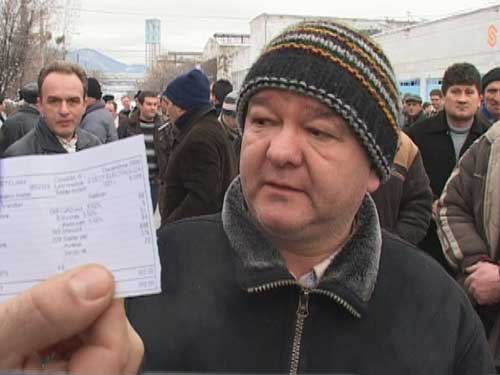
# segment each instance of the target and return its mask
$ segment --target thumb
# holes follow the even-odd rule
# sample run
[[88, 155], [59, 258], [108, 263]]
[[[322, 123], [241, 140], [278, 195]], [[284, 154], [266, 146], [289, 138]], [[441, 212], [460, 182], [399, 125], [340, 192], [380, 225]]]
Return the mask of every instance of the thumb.
[[[108, 308], [112, 301], [114, 293], [114, 284], [112, 275], [105, 268], [95, 265], [88, 265], [62, 274], [41, 283], [12, 299], [0, 304], [0, 340], [1, 346], [16, 355], [26, 355], [36, 351], [39, 351], [81, 332], [89, 326]], [[0, 357], [4, 356], [0, 352]]]

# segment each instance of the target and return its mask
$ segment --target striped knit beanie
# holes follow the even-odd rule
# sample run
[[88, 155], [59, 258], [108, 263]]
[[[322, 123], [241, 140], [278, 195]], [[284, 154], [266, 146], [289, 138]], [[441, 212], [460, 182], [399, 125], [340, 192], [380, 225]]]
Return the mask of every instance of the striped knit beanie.
[[242, 133], [249, 99], [259, 91], [268, 88], [274, 88], [292, 91], [317, 99], [338, 114], [349, 124], [367, 153], [382, 182], [389, 178], [399, 135], [398, 117], [399, 109], [399, 95], [392, 67], [382, 50], [369, 38], [341, 24], [324, 21], [305, 21], [289, 28], [271, 41], [251, 68], [242, 84], [237, 112], [239, 126]]

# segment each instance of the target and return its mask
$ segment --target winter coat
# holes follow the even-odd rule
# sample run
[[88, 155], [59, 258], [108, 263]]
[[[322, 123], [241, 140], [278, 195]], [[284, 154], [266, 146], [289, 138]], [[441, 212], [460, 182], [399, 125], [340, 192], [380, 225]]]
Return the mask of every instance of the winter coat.
[[[417, 123], [410, 127], [407, 133], [420, 150], [424, 166], [427, 174], [430, 180], [430, 185], [433, 192], [433, 200], [437, 200], [441, 194], [445, 184], [451, 173], [456, 166], [457, 160], [447, 120], [445, 111], [441, 111], [440, 113], [433, 117]], [[425, 237], [419, 244], [420, 247], [436, 259], [449, 273], [453, 274], [455, 272], [449, 266], [443, 255], [440, 242], [437, 236], [435, 222], [431, 221], [429, 228]], [[487, 131], [489, 125], [481, 121], [479, 117], [476, 115], [469, 133], [460, 152], [460, 157], [467, 150], [474, 141]]]
[[358, 212], [356, 232], [337, 255], [316, 287], [312, 289], [301, 287], [287, 269], [282, 258], [250, 218], [243, 202], [239, 181], [234, 181], [226, 196], [222, 214], [187, 219], [166, 226], [159, 231], [159, 247], [162, 269], [162, 294], [127, 300], [127, 313], [131, 323], [143, 339], [145, 346], [145, 370], [166, 372], [229, 373], [285, 373], [430, 374], [481, 374], [494, 373], [493, 361], [488, 349], [482, 326], [465, 294], [434, 262], [406, 242], [380, 229], [375, 206], [368, 195]]
[[[53, 133], [48, 128], [43, 118], [40, 118], [38, 123], [33, 130], [9, 147], [4, 153], [3, 157], [8, 157], [28, 155], [47, 154], [52, 154], [67, 153], [67, 152]], [[92, 147], [96, 146], [101, 144], [98, 138], [92, 134], [84, 130], [77, 127], [76, 130], [77, 141], [76, 146], [76, 151], [80, 151]]]
[[80, 127], [85, 130], [93, 134], [99, 138], [102, 144], [114, 141], [118, 139], [117, 131], [111, 114], [105, 107], [105, 103], [101, 100], [87, 107], [86, 111], [81, 121]]
[[212, 106], [206, 106], [191, 111], [185, 114], [185, 122], [180, 128], [176, 124], [172, 151], [169, 158], [164, 180], [165, 186], [164, 200], [162, 204], [165, 213], [162, 217], [162, 225], [166, 223], [189, 217], [215, 213], [221, 211], [224, 194], [231, 181], [236, 175], [236, 157], [232, 146], [216, 116]]
[[[500, 121], [471, 146], [461, 159], [458, 166], [453, 172], [446, 185], [438, 204], [438, 232], [446, 258], [451, 265], [459, 270], [459, 282], [466, 277], [464, 269], [480, 261], [488, 261], [496, 264], [500, 263]], [[490, 344], [495, 356], [496, 365], [500, 367], [500, 302], [495, 305], [487, 307], [490, 313], [495, 308], [494, 324], [490, 336]], [[487, 319], [485, 311], [480, 309], [480, 314], [483, 319]]]
[[431, 218], [432, 204], [432, 193], [427, 175], [424, 168], [421, 156], [417, 147], [406, 134], [400, 132], [400, 144], [396, 153], [390, 179], [371, 195], [378, 209], [381, 227], [416, 245], [422, 240], [427, 232]]
[[8, 118], [0, 129], [1, 136], [0, 153], [1, 154], [11, 145], [20, 139], [35, 127], [39, 120], [40, 114], [39, 110], [34, 105], [26, 105], [22, 107], [14, 114]]
[[[156, 181], [159, 176], [163, 175], [167, 165], [168, 155], [167, 151], [168, 146], [164, 131], [160, 132], [160, 128], [163, 128], [164, 123], [160, 115], [156, 115], [153, 121], [154, 125], [153, 134], [153, 141], [156, 158], [156, 162], [158, 167], [158, 174], [155, 178]], [[126, 137], [143, 134], [140, 124], [140, 111], [136, 111], [131, 114], [124, 126], [127, 132]]]

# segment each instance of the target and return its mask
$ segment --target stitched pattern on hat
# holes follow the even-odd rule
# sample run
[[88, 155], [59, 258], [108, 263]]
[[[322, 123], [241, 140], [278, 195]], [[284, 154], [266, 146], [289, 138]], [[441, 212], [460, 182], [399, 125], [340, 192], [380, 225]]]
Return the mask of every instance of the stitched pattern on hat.
[[360, 72], [354, 69], [352, 65], [345, 63], [342, 59], [325, 52], [323, 49], [296, 43], [291, 43], [287, 44], [281, 44], [269, 50], [269, 52], [281, 49], [289, 49], [291, 48], [308, 52], [311, 52], [317, 55], [321, 55], [322, 57], [330, 60], [341, 66], [344, 69], [350, 72], [361, 83], [364, 88], [368, 90], [386, 117], [388, 121], [393, 128], [398, 128], [396, 117], [387, 107], [387, 102], [382, 99], [380, 95]]
[[[314, 45], [312, 51], [317, 52], [322, 56], [329, 58], [321, 49], [324, 45], [332, 54], [340, 55], [341, 61], [344, 57], [354, 64], [366, 75], [384, 98], [386, 103], [389, 105], [392, 114], [396, 119], [398, 111], [396, 107], [397, 100], [397, 96], [394, 91], [395, 89], [394, 83], [374, 64], [368, 66], [359, 58], [348, 50], [318, 35], [294, 35], [290, 34], [282, 38], [282, 44], [276, 46], [268, 51], [274, 51], [280, 48], [286, 48], [293, 47], [297, 49], [302, 49], [307, 51], [307, 47], [299, 43], [304, 41]], [[389, 92], [385, 87], [393, 88], [393, 92]], [[359, 80], [361, 72], [354, 76]], [[363, 80], [365, 84], [361, 83], [365, 86], [371, 82]], [[343, 67], [347, 70], [351, 71], [344, 63]], [[358, 47], [348, 44], [353, 49]], [[358, 52], [362, 55], [362, 50]], [[367, 60], [370, 57], [366, 56]]]
[[[242, 88], [240, 97], [243, 100], [237, 105], [241, 108], [246, 108], [248, 99], [253, 93], [264, 87], [268, 87], [279, 88], [288, 90], [292, 89], [297, 92], [302, 93], [308, 96], [313, 96], [332, 109], [345, 119], [354, 131], [360, 138], [361, 142], [367, 151], [372, 157], [377, 169], [381, 174], [382, 180], [386, 180], [390, 174], [391, 165], [369, 130], [366, 124], [358, 115], [355, 109], [345, 103], [339, 98], [332, 94], [313, 86], [309, 86], [306, 82], [288, 79], [280, 77], [257, 77], [250, 81]], [[243, 128], [242, 118], [239, 125]]]

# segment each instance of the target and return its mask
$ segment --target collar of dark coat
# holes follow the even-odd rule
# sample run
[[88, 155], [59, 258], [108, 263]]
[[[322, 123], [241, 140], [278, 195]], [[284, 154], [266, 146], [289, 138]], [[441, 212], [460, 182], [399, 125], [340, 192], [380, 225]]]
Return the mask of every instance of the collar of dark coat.
[[[367, 311], [368, 303], [375, 288], [380, 258], [382, 242], [379, 221], [375, 205], [368, 194], [362, 204], [357, 215], [357, 230], [328, 267], [318, 286], [313, 291], [328, 295], [345, 307], [344, 300], [355, 310], [350, 312], [356, 316], [360, 316]], [[259, 230], [253, 219], [249, 214], [242, 194], [239, 176], [232, 182], [225, 196], [222, 212], [222, 218], [224, 230], [236, 254], [237, 278], [241, 287], [248, 291], [271, 284], [278, 285], [280, 281], [285, 281], [284, 285], [296, 285], [293, 277], [287, 269], [283, 259], [263, 232]]]
[[176, 123], [174, 127], [174, 136], [177, 142], [181, 142], [181, 141], [185, 136], [199, 121], [203, 117], [212, 112], [216, 117], [214, 107], [211, 105], [204, 105], [204, 106], [196, 108], [186, 112], [180, 119], [182, 124], [178, 126], [179, 120]]
[[[49, 129], [46, 124], [45, 120], [41, 117], [36, 127], [35, 132], [35, 136], [44, 151], [48, 153], [68, 153], [61, 144], [57, 138]], [[91, 137], [87, 136], [88, 132], [77, 127], [76, 132], [77, 139], [76, 148], [77, 150], [81, 150], [87, 148], [91, 145]]]
[[[428, 133], [438, 133], [442, 132], [445, 133], [450, 130], [447, 120], [446, 114], [445, 110], [441, 111], [435, 116], [430, 119], [431, 123], [426, 125], [430, 126], [424, 126], [423, 130]], [[481, 119], [478, 114], [476, 114], [472, 125], [469, 134], [481, 135], [489, 128], [488, 124]]]
[[[134, 112], [129, 115], [128, 120], [128, 126], [135, 129], [139, 131], [140, 127], [140, 111], [138, 110]], [[160, 115], [156, 114], [154, 120], [153, 119], [154, 125], [158, 127], [164, 123]]]

